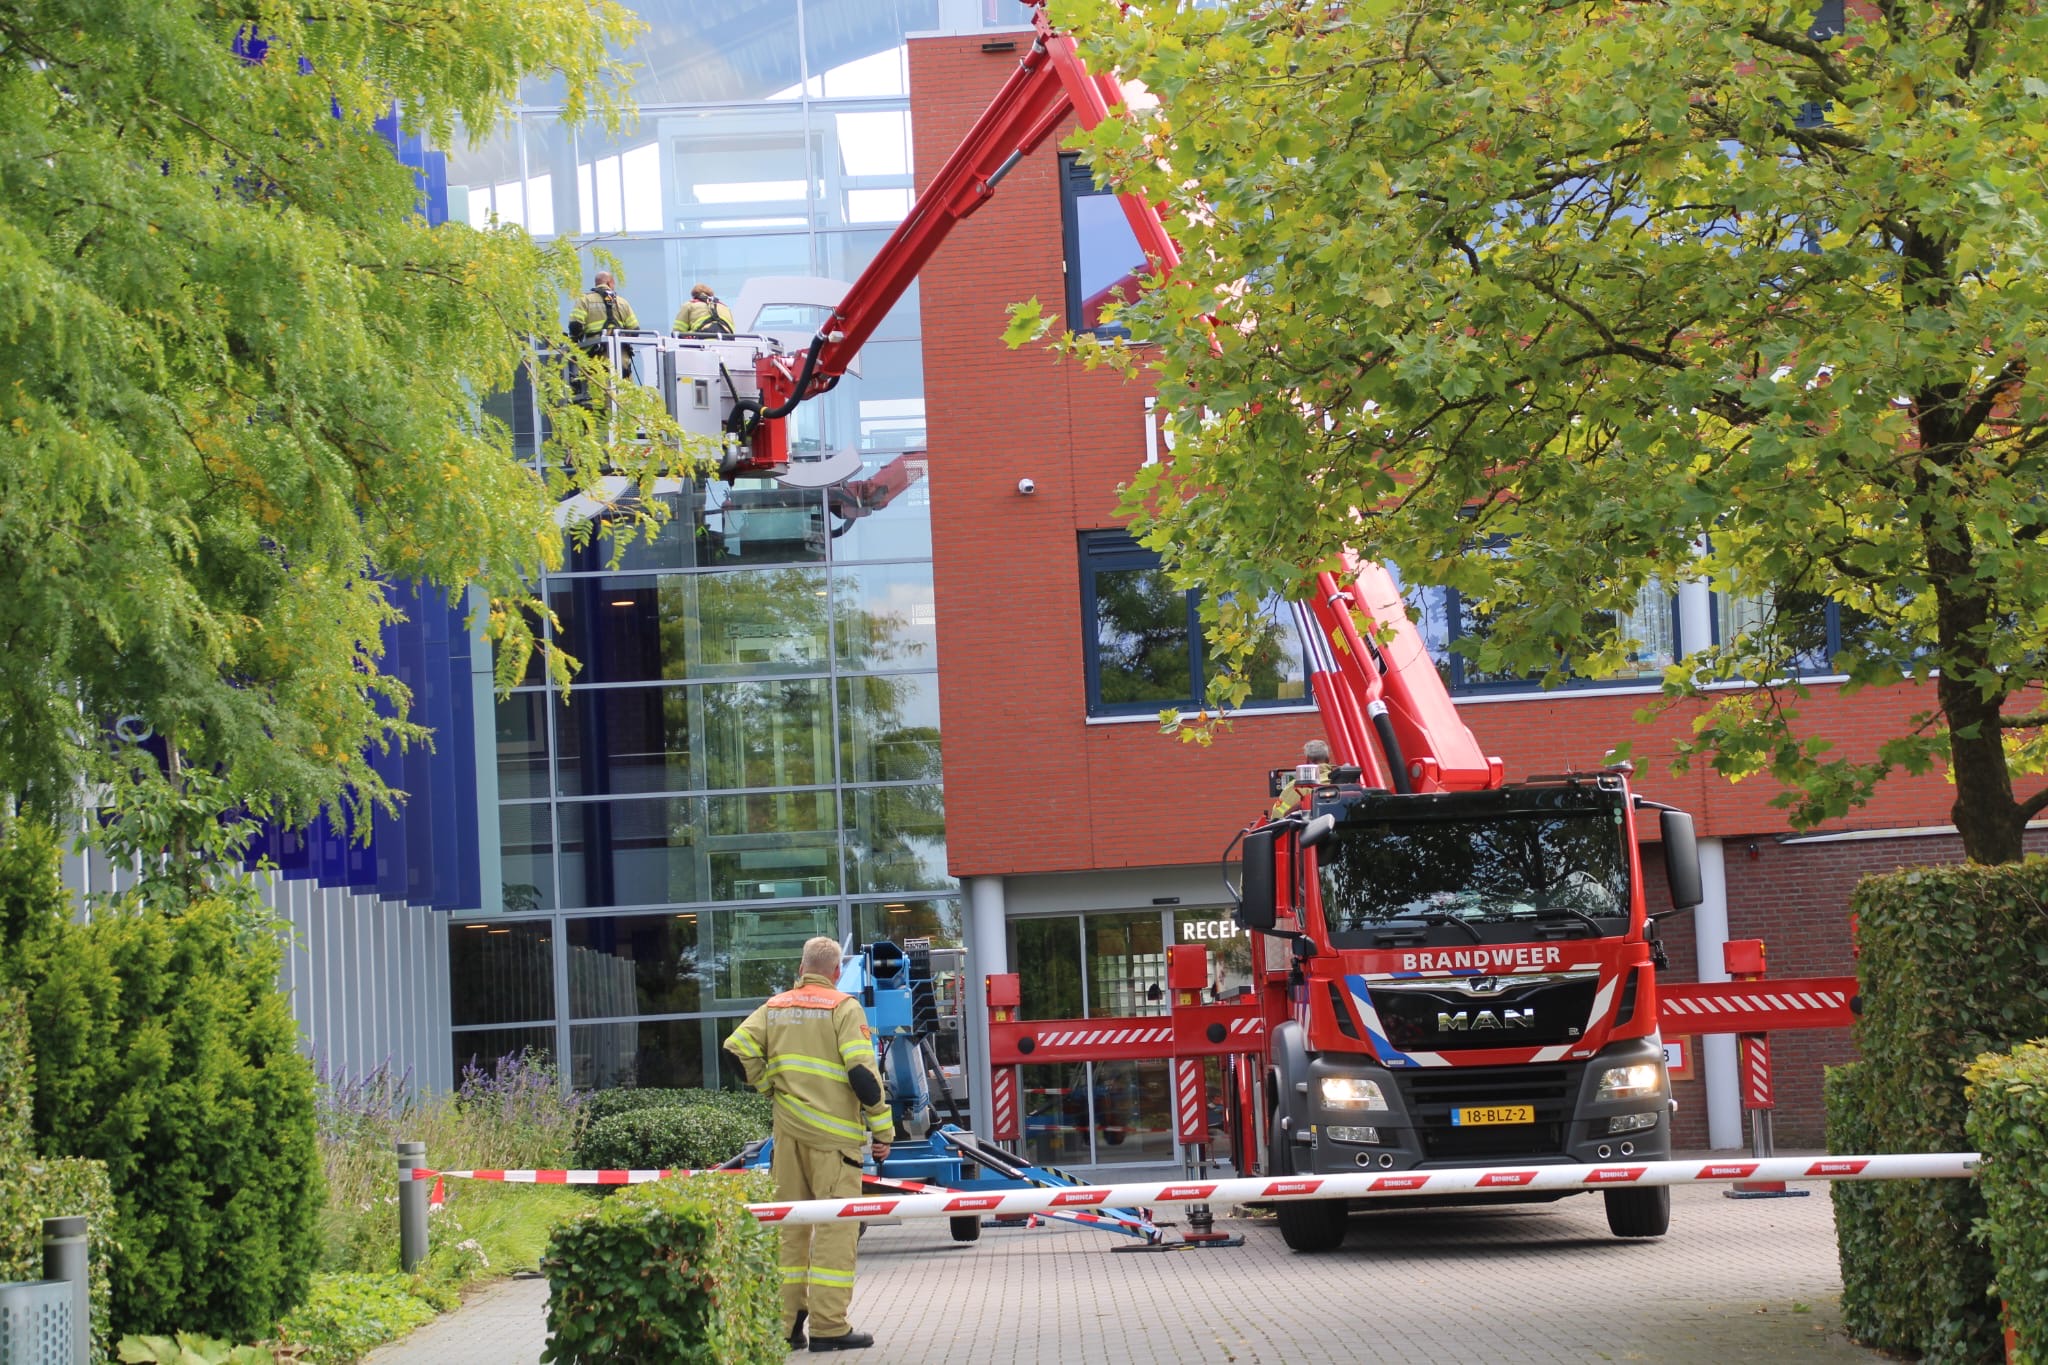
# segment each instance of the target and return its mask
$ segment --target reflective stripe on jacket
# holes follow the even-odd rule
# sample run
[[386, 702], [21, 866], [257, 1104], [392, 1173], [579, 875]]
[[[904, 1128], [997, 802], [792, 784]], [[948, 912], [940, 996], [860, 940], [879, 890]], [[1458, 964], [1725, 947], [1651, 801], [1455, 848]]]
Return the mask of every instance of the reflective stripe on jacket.
[[848, 1077], [855, 1068], [866, 1068], [881, 1083], [870, 1031], [859, 1003], [820, 975], [806, 974], [793, 989], [773, 997], [742, 1022], [723, 1045], [740, 1063], [749, 1082], [772, 1099], [777, 1131], [812, 1144], [857, 1148], [872, 1135], [886, 1141], [894, 1129], [886, 1100], [865, 1107], [858, 1099]]
[[633, 309], [622, 296], [614, 292], [609, 299], [610, 309], [606, 308], [607, 298], [595, 289], [580, 296], [572, 310], [571, 320], [581, 322], [583, 334], [594, 335], [609, 328], [629, 330], [637, 330], [639, 325]]
[[732, 335], [734, 331], [733, 315], [730, 308], [721, 301], [715, 299], [707, 301], [693, 298], [685, 301], [674, 320], [673, 330], [680, 334]]

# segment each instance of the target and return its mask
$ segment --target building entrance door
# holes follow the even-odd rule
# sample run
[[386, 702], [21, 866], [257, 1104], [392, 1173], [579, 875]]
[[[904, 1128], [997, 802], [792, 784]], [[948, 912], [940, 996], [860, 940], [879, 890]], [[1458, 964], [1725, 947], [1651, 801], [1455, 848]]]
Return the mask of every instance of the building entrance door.
[[[1103, 912], [1012, 920], [1010, 956], [1020, 976], [1023, 1019], [1164, 1017], [1170, 1010], [1165, 964], [1169, 942], [1206, 942], [1211, 950], [1211, 997], [1232, 994], [1239, 983], [1249, 984], [1248, 939], [1238, 930], [1233, 944], [1220, 926], [1236, 931], [1225, 909], [1183, 909]], [[1184, 1159], [1174, 1132], [1169, 1058], [1029, 1066], [1022, 1068], [1026, 1154], [1048, 1165], [1168, 1165]]]

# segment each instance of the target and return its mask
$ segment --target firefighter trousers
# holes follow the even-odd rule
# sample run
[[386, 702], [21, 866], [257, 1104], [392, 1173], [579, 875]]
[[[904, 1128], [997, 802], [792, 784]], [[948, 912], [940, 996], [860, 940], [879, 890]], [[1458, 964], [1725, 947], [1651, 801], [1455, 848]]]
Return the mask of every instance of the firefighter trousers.
[[[851, 1329], [848, 1316], [854, 1280], [859, 1223], [849, 1222], [824, 1225], [786, 1226], [780, 1229], [783, 1320], [785, 1334], [794, 1328], [798, 1312], [809, 1311], [808, 1335], [827, 1338], [846, 1335]], [[861, 1175], [858, 1150], [809, 1145], [778, 1133], [774, 1143], [771, 1166], [777, 1201], [855, 1198], [861, 1193]]]

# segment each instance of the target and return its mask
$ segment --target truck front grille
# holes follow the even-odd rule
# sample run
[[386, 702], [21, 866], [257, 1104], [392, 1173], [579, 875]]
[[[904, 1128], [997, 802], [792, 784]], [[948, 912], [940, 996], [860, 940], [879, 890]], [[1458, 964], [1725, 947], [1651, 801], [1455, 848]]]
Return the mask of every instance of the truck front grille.
[[[1501, 1158], [1564, 1156], [1565, 1134], [1584, 1071], [1583, 1062], [1482, 1068], [1435, 1068], [1394, 1073], [1427, 1161]], [[1459, 1107], [1525, 1104], [1534, 1107], [1534, 1124], [1462, 1126], [1451, 1123], [1452, 1112]]]

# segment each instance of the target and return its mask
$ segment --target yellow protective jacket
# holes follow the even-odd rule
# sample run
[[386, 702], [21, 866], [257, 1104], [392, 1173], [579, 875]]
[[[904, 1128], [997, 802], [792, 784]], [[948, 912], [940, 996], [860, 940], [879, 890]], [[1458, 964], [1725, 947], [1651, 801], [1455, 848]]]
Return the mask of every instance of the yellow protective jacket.
[[637, 330], [639, 325], [636, 314], [629, 303], [620, 295], [615, 292], [608, 298], [594, 288], [578, 298], [571, 311], [570, 322], [577, 325], [570, 328], [586, 336], [595, 336], [608, 329]]
[[723, 302], [717, 299], [703, 300], [693, 298], [685, 301], [674, 320], [673, 329], [676, 333], [686, 335], [734, 335], [734, 319], [731, 309]]
[[[749, 1083], [772, 1098], [777, 1133], [811, 1145], [856, 1149], [871, 1137], [887, 1142], [894, 1128], [882, 1089], [872, 1034], [858, 1001], [818, 974], [805, 974], [793, 989], [772, 998], [746, 1018], [722, 1046], [740, 1062]], [[862, 1087], [878, 1098], [864, 1104], [855, 1092], [854, 1072], [865, 1069]]]

